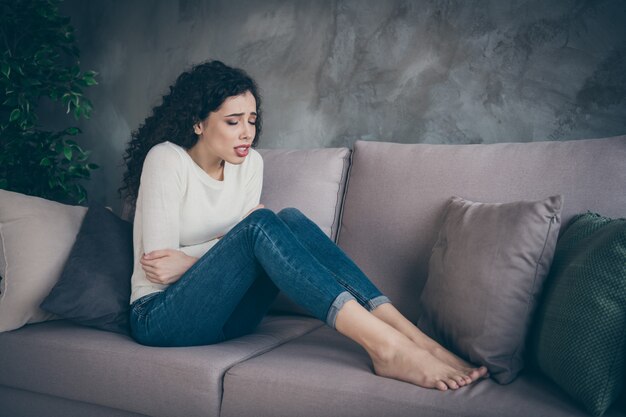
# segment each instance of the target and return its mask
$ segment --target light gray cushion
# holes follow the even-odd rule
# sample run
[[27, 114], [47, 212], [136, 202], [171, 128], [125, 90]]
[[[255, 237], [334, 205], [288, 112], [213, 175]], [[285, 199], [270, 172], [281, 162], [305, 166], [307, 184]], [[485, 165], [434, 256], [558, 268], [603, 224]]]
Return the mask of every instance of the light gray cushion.
[[[319, 226], [331, 239], [335, 240], [338, 228], [340, 211], [343, 199], [344, 190], [350, 159], [350, 150], [346, 148], [327, 148], [325, 149], [297, 150], [275, 149], [257, 149], [264, 159], [264, 180], [261, 203], [275, 212], [287, 207], [296, 207]], [[280, 293], [272, 307], [273, 311], [289, 312], [306, 315], [310, 315], [307, 311], [295, 304], [285, 294]]]
[[41, 417], [39, 416], [51, 417], [147, 417], [143, 414], [129, 413], [122, 410], [99, 406], [82, 402], [69, 400], [62, 398], [35, 393], [28, 391], [5, 387], [0, 385], [0, 404], [2, 404], [1, 416], [12, 417]]
[[426, 281], [430, 254], [441, 225], [441, 215], [451, 195], [460, 195], [474, 201], [499, 202], [541, 199], [551, 195], [561, 194], [567, 198], [561, 218], [564, 224], [574, 215], [589, 210], [602, 213], [609, 217], [625, 217], [626, 211], [626, 136], [613, 138], [557, 142], [510, 143], [479, 145], [452, 145], [404, 144], [357, 141], [354, 148], [338, 240], [339, 245], [410, 320], [416, 321], [420, 315], [419, 295]]
[[[373, 373], [371, 361], [365, 351], [355, 343], [325, 326], [264, 354], [235, 366], [226, 373], [221, 417], [253, 416], [258, 417], [317, 417], [321, 416], [362, 417], [449, 417], [526, 417], [530, 416], [559, 417], [583, 417], [587, 415], [553, 384], [543, 377], [524, 374], [507, 386], [500, 385], [490, 379], [455, 391], [442, 392], [418, 387], [411, 384], [377, 376]], [[626, 416], [613, 408], [604, 417]]]
[[562, 196], [554, 196], [541, 201], [523, 201], [503, 204], [474, 202], [457, 197], [452, 197], [443, 215], [443, 224], [430, 258], [428, 279], [421, 295], [422, 313], [417, 325], [445, 346], [474, 364], [487, 366], [492, 377], [502, 384], [510, 383], [523, 367], [524, 345], [538, 296], [548, 273], [553, 258], [560, 225]]
[[52, 314], [41, 310], [39, 306], [58, 280], [74, 242], [87, 208], [78, 206], [70, 206], [47, 200], [0, 189], [0, 237], [2, 241], [2, 258], [0, 274], [3, 278], [0, 284], [0, 332], [16, 329], [27, 323], [34, 323], [56, 318]]
[[188, 417], [218, 417], [222, 393], [222, 379], [225, 371], [235, 364], [244, 361], [323, 325], [319, 320], [305, 317], [267, 316], [258, 327], [255, 333], [214, 345], [183, 348], [154, 348], [140, 345], [127, 336], [72, 324], [64, 320], [29, 325], [15, 331], [0, 334], [0, 385], [47, 395], [155, 417], [183, 416]]
[[266, 207], [276, 212], [283, 208], [290, 207], [297, 208], [312, 220], [332, 239], [336, 237], [345, 183], [350, 160], [350, 150], [346, 148], [327, 148], [325, 149], [297, 150], [277, 149], [257, 149], [264, 159], [264, 180], [261, 201]]

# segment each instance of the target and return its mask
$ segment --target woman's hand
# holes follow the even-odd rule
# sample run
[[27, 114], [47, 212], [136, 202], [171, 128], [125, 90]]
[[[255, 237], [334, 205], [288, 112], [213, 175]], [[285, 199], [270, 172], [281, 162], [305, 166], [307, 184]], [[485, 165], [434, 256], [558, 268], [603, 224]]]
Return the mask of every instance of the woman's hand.
[[175, 282], [199, 259], [187, 255], [182, 251], [171, 249], [155, 250], [143, 255], [140, 262], [148, 280], [154, 283], [167, 285]]

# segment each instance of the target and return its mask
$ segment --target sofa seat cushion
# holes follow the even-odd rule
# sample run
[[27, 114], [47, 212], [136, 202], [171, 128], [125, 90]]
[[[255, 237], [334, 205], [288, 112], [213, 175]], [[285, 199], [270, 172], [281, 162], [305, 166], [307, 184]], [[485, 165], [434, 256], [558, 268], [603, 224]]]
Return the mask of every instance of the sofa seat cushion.
[[266, 317], [253, 334], [215, 345], [184, 348], [156, 348], [139, 345], [127, 336], [72, 324], [66, 320], [29, 325], [15, 331], [0, 334], [0, 385], [47, 395], [153, 416], [219, 416], [223, 375], [230, 367], [304, 334], [322, 325], [319, 320], [303, 317], [271, 315]]
[[70, 400], [63, 398], [40, 394], [18, 389], [10, 388], [0, 385], [0, 403], [2, 406], [0, 412], [0, 416], [15, 417], [148, 417], [144, 414], [130, 413], [122, 410], [105, 407], [88, 403]]
[[[270, 417], [290, 416], [308, 417], [331, 416], [353, 416], [357, 417], [380, 416], [390, 417], [411, 416], [429, 417], [460, 416], [503, 417], [516, 416], [585, 417], [585, 412], [574, 404], [562, 391], [546, 379], [537, 375], [522, 374], [511, 384], [503, 386], [491, 380], [484, 380], [456, 391], [443, 392], [418, 387], [408, 383], [376, 376], [373, 372], [370, 359], [359, 345], [325, 326], [232, 368], [225, 375], [221, 417], [265, 416]], [[626, 415], [613, 408], [604, 416], [617, 417]]]

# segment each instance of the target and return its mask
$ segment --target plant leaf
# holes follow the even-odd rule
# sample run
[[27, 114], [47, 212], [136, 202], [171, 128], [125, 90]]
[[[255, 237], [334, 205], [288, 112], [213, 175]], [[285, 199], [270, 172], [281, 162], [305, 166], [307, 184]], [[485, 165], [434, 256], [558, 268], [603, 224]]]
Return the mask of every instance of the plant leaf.
[[9, 119], [10, 122], [12, 122], [20, 118], [21, 116], [21, 110], [17, 108], [11, 112]]
[[71, 147], [67, 146], [65, 147], [64, 147], [63, 151], [65, 158], [69, 161], [71, 161], [73, 152], [72, 151]]
[[11, 68], [7, 63], [3, 62], [1, 66], [0, 72], [1, 70], [2, 74], [4, 74], [6, 78], [9, 78], [11, 72]]

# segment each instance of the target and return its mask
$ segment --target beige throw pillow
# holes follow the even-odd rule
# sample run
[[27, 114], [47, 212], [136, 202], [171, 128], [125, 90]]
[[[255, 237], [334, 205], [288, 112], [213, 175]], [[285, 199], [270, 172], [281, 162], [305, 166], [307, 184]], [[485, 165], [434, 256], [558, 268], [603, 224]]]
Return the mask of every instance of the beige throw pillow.
[[51, 201], [4, 190], [0, 190], [0, 258], [0, 277], [0, 332], [16, 329], [27, 323], [35, 323], [55, 318], [55, 316], [40, 309], [39, 305], [48, 294], [59, 278], [69, 254], [87, 209], [83, 207], [66, 205]]
[[554, 196], [541, 201], [523, 201], [505, 204], [477, 203], [457, 197], [451, 199], [445, 211], [443, 224], [430, 258], [428, 279], [421, 296], [423, 311], [417, 325], [450, 349], [474, 364], [487, 366], [493, 378], [501, 384], [511, 383], [523, 366], [523, 353], [526, 337], [537, 299], [551, 264], [559, 231], [562, 196]]

